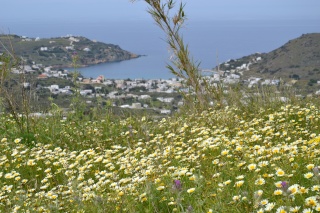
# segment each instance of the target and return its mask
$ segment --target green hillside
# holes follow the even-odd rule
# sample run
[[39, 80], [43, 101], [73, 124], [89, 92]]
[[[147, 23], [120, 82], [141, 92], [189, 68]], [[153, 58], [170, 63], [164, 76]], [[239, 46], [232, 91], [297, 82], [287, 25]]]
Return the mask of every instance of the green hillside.
[[[78, 58], [78, 64], [81, 66], [86, 66], [100, 63], [118, 61], [127, 60], [139, 57], [138, 55], [131, 53], [122, 49], [117, 45], [104, 43], [90, 40], [84, 37], [74, 36], [69, 36], [53, 38], [47, 38], [43, 39], [37, 38], [30, 38], [14, 35], [0, 35], [0, 40], [9, 51], [22, 58], [29, 64], [33, 63], [42, 64], [45, 66], [64, 67], [72, 67], [72, 57], [76, 54]], [[0, 44], [0, 53], [6, 51], [4, 47]]]
[[[225, 70], [235, 69], [244, 64], [250, 64], [249, 70], [244, 69], [240, 71], [244, 78], [245, 79], [252, 77], [259, 77], [265, 79], [281, 79], [286, 83], [294, 82], [298, 88], [306, 88], [311, 90], [313, 86], [316, 86], [316, 82], [320, 80], [320, 33], [311, 33], [309, 34], [305, 34], [295, 39], [291, 40], [282, 46], [268, 53], [257, 53], [224, 63], [220, 65], [220, 69]], [[257, 60], [260, 56], [261, 60]]]
[[169, 213], [174, 212], [184, 213], [189, 212], [202, 213], [287, 212], [296, 209], [302, 210], [293, 212], [318, 212], [319, 206], [320, 156], [319, 105], [310, 104], [300, 105], [283, 104], [278, 107], [264, 108], [250, 112], [246, 110], [240, 110], [236, 106], [222, 109], [210, 109], [198, 113], [194, 110], [184, 114], [160, 120], [148, 117], [132, 116], [126, 119], [100, 114], [95, 118], [77, 117], [70, 115], [62, 121], [58, 110], [52, 111], [52, 115], [42, 118], [33, 117], [29, 134], [19, 132], [18, 123], [7, 114], [0, 115], [0, 194], [0, 212], [7, 212], [155, 212]]

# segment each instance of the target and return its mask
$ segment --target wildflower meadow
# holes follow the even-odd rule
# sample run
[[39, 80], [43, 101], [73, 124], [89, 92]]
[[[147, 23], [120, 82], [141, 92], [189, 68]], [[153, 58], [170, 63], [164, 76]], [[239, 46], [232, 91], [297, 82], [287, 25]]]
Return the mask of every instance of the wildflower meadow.
[[132, 116], [128, 118], [114, 119], [107, 116], [93, 120], [84, 120], [62, 119], [58, 116], [42, 118], [33, 118], [35, 134], [32, 142], [19, 134], [15, 122], [10, 115], [1, 115], [0, 128], [1, 132], [0, 155], [0, 212], [207, 212], [275, 212], [279, 213], [292, 212], [320, 212], [320, 150], [319, 107], [312, 104], [298, 105], [282, 104], [280, 107], [266, 109], [262, 108], [257, 112], [244, 111], [234, 107], [227, 107], [196, 112], [164, 118], [156, 118]]
[[[302, 101], [294, 92], [292, 86], [285, 90], [282, 84], [275, 86], [275, 90], [260, 85], [250, 89], [247, 94], [241, 85], [231, 86], [211, 82], [199, 72], [199, 64], [193, 60], [180, 32], [186, 19], [183, 3], [176, 4], [175, 0], [143, 0], [149, 7], [148, 12], [167, 37], [172, 65], [168, 64], [167, 68], [177, 77], [185, 81], [185, 93], [181, 91], [184, 103], [176, 114], [165, 117], [158, 115], [137, 115], [133, 113], [126, 116], [117, 116], [109, 112], [111, 106], [101, 106], [98, 100], [95, 106], [88, 114], [85, 102], [81, 98], [76, 80], [78, 75], [74, 73], [75, 93], [67, 112], [52, 102], [45, 116], [32, 116], [30, 104], [33, 100], [30, 90], [22, 89], [17, 92], [9, 90], [7, 79], [13, 67], [19, 67], [20, 59], [10, 54], [2, 54], [0, 86], [0, 141], [0, 212], [43, 213], [55, 212], [68, 213], [103, 213], [107, 212], [150, 213], [257, 213], [270, 212], [281, 213], [296, 212], [303, 213], [320, 212], [320, 107], [318, 97], [309, 100], [307, 95]], [[20, 83], [14, 83], [23, 85], [26, 75], [20, 75]], [[73, 55], [74, 68], [76, 68], [77, 56]]]

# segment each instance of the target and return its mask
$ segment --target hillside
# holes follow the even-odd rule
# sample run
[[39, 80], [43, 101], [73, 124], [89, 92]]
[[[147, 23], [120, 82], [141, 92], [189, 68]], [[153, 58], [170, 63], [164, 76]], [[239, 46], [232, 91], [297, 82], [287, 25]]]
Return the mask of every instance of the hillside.
[[[23, 36], [11, 35], [0, 35], [0, 40], [9, 50], [13, 49], [15, 55], [22, 57], [29, 65], [33, 62], [47, 66], [62, 67], [72, 67], [72, 56], [77, 53], [78, 59], [78, 64], [81, 66], [85, 66], [108, 62], [127, 60], [139, 57], [138, 55], [131, 53], [122, 49], [117, 45], [104, 43], [90, 40], [84, 37], [74, 36], [69, 35], [64, 37], [50, 38], [41, 39], [39, 38], [28, 38]], [[4, 47], [0, 44], [0, 53], [5, 51]]]
[[296, 212], [318, 212], [319, 207], [320, 155], [320, 114], [319, 105], [309, 104], [293, 105], [284, 103], [275, 108], [260, 107], [260, 110], [244, 111], [234, 106], [215, 110], [211, 109], [199, 113], [192, 109], [186, 114], [159, 120], [132, 114], [126, 119], [121, 119], [110, 114], [97, 114], [95, 118], [89, 117], [76, 117], [77, 113], [69, 114], [64, 121], [59, 114], [32, 120], [29, 134], [19, 132], [19, 125], [10, 114], [4, 113], [0, 115], [0, 177], [1, 199], [0, 212], [77, 212], [90, 213], [113, 212], [210, 213], [242, 213], [277, 212]]
[[291, 40], [282, 46], [268, 53], [256, 53], [236, 60], [232, 60], [220, 65], [220, 70], [230, 70], [234, 69], [243, 75], [244, 78], [255, 77], [259, 77], [265, 79], [276, 78], [280, 78], [286, 82], [290, 82], [294, 81], [298, 85], [302, 86], [311, 85], [320, 79], [320, 33], [314, 33], [310, 34], [305, 34], [295, 39]]

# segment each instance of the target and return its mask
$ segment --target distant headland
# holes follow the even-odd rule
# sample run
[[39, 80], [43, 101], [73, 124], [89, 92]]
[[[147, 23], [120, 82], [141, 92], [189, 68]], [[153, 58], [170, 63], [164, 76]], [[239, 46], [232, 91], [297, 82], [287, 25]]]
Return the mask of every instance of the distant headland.
[[[1, 34], [0, 39], [4, 46], [10, 51], [12, 50], [16, 56], [20, 57], [28, 64], [41, 64], [45, 66], [51, 66], [56, 68], [69, 67], [74, 67], [74, 59], [76, 58], [77, 66], [83, 67], [102, 63], [120, 61], [133, 59], [143, 56], [121, 49], [118, 45], [112, 44], [108, 44], [90, 39], [80, 36], [75, 36], [69, 35], [53, 38], [31, 38], [24, 36]], [[3, 46], [0, 46], [0, 53], [6, 51]]]

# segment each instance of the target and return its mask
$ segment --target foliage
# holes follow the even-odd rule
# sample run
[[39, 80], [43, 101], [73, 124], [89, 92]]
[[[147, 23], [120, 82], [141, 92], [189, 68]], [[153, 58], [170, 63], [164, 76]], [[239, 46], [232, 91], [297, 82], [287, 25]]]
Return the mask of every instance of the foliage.
[[[20, 68], [23, 64], [13, 53], [6, 49], [8, 53], [4, 53], [0, 55], [0, 63], [1, 61], [0, 72], [1, 77], [0, 80], [0, 97], [3, 101], [1, 103], [4, 108], [4, 111], [9, 111], [12, 117], [15, 121], [19, 130], [19, 136], [24, 139], [26, 143], [31, 144], [34, 134], [32, 127], [32, 121], [30, 120], [31, 106], [32, 97], [36, 98], [35, 97], [35, 93], [31, 90], [24, 86], [27, 81], [27, 75], [24, 74]], [[12, 67], [18, 69], [19, 73], [17, 79], [11, 77], [11, 71]]]
[[[320, 211], [319, 193], [320, 189], [320, 106], [316, 99], [297, 100], [294, 93], [288, 93], [282, 99], [282, 95], [288, 91], [281, 87], [254, 88], [249, 91], [241, 90], [236, 86], [227, 91], [222, 83], [213, 87], [196, 73], [195, 64], [191, 61], [178, 32], [185, 17], [182, 3], [178, 12], [170, 21], [167, 17], [174, 5], [173, 1], [168, 0], [166, 4], [160, 4], [159, 0], [144, 0], [151, 6], [150, 13], [159, 20], [159, 25], [169, 33], [169, 42], [176, 53], [178, 71], [171, 70], [186, 79], [194, 94], [186, 94], [191, 101], [195, 94], [195, 105], [181, 109], [180, 113], [168, 118], [142, 116], [140, 115], [113, 116], [109, 103], [103, 110], [101, 100], [97, 99], [96, 105], [87, 115], [85, 106], [79, 94], [79, 86], [76, 81], [78, 72], [74, 72], [75, 91], [72, 102], [72, 112], [64, 114], [61, 108], [52, 102], [50, 112], [43, 116], [30, 116], [29, 108], [20, 116], [14, 108], [10, 113], [0, 115], [0, 212], [184, 212], [305, 212]], [[6, 90], [4, 78], [9, 72], [11, 64], [10, 56], [4, 55], [1, 76], [1, 93]], [[219, 100], [210, 109], [209, 95]], [[73, 63], [76, 70], [78, 60], [77, 55], [73, 55]], [[22, 131], [24, 127], [33, 131]], [[13, 99], [8, 96], [8, 102]]]
[[146, 117], [131, 117], [124, 119], [113, 117], [108, 114], [91, 121], [84, 119], [75, 120], [71, 119], [63, 120], [54, 113], [50, 117], [36, 118], [36, 144], [34, 148], [27, 147], [21, 138], [17, 137], [17, 122], [9, 116], [2, 115], [0, 125], [1, 148], [0, 175], [1, 202], [0, 211], [10, 211], [51, 212], [56, 211], [63, 212], [180, 212], [253, 212], [289, 210], [295, 208], [300, 208], [300, 212], [307, 209], [319, 210], [318, 192], [319, 188], [319, 163], [320, 155], [319, 106], [314, 104], [298, 105], [283, 104], [273, 108], [262, 108], [255, 112], [234, 107], [228, 107], [224, 109], [209, 109], [200, 113], [191, 112], [159, 120]]
[[84, 37], [70, 36], [65, 37], [47, 38], [40, 39], [26, 38], [15, 35], [6, 35], [0, 34], [0, 40], [4, 46], [11, 47], [14, 49], [15, 55], [19, 57], [23, 57], [25, 61], [31, 62], [30, 65], [34, 62], [45, 66], [64, 67], [72, 67], [72, 53], [76, 50], [80, 57], [79, 61], [81, 66], [85, 66], [105, 62], [126, 60], [139, 57], [138, 55], [131, 53], [120, 48], [119, 46], [90, 40]]
[[192, 104], [196, 103], [197, 107], [202, 109], [207, 107], [210, 100], [219, 99], [219, 94], [209, 92], [215, 89], [201, 74], [199, 71], [199, 66], [200, 64], [193, 60], [192, 56], [190, 55], [188, 45], [185, 44], [181, 32], [180, 32], [184, 24], [186, 17], [184, 10], [184, 5], [182, 2], [176, 7], [176, 1], [172, 0], [167, 0], [163, 1], [159, 0], [144, 0], [150, 6], [148, 11], [158, 26], [163, 30], [167, 37], [167, 42], [171, 51], [171, 55], [170, 58], [173, 65], [168, 64], [167, 67], [175, 76], [185, 80], [186, 85], [189, 89], [191, 96], [187, 94], [184, 97], [188, 104]]
[[310, 79], [308, 83], [309, 86], [314, 86], [312, 85], [317, 83], [317, 80], [314, 79]]

